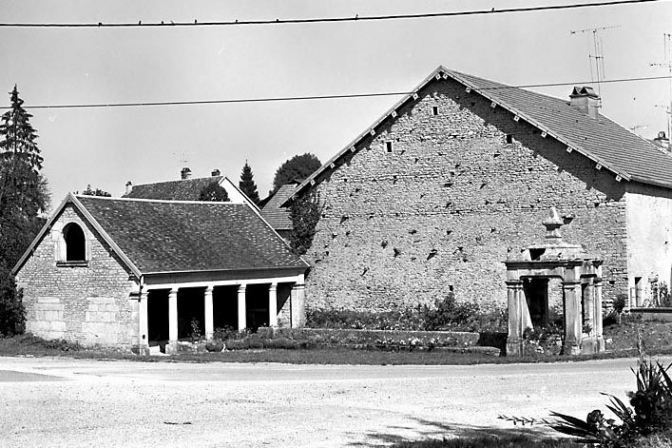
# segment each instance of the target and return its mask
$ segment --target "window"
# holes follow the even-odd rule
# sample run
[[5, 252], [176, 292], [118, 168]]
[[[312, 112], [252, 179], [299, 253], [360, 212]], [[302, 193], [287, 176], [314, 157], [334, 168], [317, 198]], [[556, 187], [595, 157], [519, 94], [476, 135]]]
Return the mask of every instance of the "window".
[[512, 144], [513, 142], [513, 138], [512, 134], [507, 134], [506, 137], [506, 143], [508, 144]]
[[66, 253], [65, 262], [86, 261], [85, 250], [85, 236], [80, 226], [74, 223], [69, 223], [63, 230], [63, 237], [65, 241], [65, 251]]
[[439, 114], [439, 110], [438, 106], [433, 106], [432, 108], [432, 112], [434, 116], [438, 116]]
[[393, 149], [393, 143], [390, 141], [386, 141], [388, 142], [385, 142], [386, 151], [389, 153], [391, 153]]

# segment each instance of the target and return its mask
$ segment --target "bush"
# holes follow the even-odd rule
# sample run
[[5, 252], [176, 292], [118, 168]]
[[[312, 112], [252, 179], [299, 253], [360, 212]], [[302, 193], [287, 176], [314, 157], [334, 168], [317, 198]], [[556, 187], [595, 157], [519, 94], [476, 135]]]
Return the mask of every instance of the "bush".
[[574, 417], [557, 413], [552, 414], [560, 419], [552, 428], [565, 434], [577, 437], [584, 443], [593, 443], [606, 448], [632, 447], [643, 437], [669, 432], [672, 424], [672, 381], [667, 372], [671, 366], [664, 367], [658, 362], [654, 363], [640, 360], [637, 370], [633, 370], [637, 383], [637, 391], [628, 393], [630, 407], [618, 398], [610, 395], [611, 403], [607, 408], [619, 419], [619, 423], [612, 419], [606, 419], [600, 410], [595, 410], [589, 413], [585, 421]]
[[23, 334], [25, 330], [25, 312], [22, 301], [22, 290], [17, 290], [14, 278], [6, 268], [0, 268], [0, 336], [10, 336]]
[[613, 301], [613, 309], [617, 314], [621, 314], [623, 311], [627, 303], [628, 298], [627, 294], [620, 293], [622, 294], [617, 294], [615, 299]]

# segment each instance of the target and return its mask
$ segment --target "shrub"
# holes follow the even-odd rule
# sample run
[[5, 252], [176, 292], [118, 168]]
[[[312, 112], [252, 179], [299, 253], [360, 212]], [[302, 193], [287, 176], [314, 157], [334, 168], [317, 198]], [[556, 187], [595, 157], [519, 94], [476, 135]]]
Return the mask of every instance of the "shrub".
[[617, 294], [612, 304], [614, 311], [619, 314], [622, 313], [627, 303], [628, 297], [628, 295], [623, 293], [619, 293], [621, 294]]
[[670, 366], [664, 367], [658, 362], [654, 363], [640, 360], [637, 370], [633, 370], [637, 383], [637, 391], [628, 393], [630, 407], [616, 397], [610, 394], [611, 404], [606, 407], [620, 420], [620, 424], [612, 419], [605, 419], [601, 411], [595, 410], [589, 413], [585, 421], [571, 416], [557, 413], [551, 413], [560, 419], [552, 428], [565, 434], [577, 437], [584, 443], [593, 443], [606, 448], [632, 447], [639, 439], [655, 434], [659, 434], [669, 430], [672, 423], [672, 381], [667, 372]]
[[14, 278], [6, 268], [0, 268], [0, 336], [10, 336], [23, 334], [25, 330], [25, 312], [22, 301], [22, 290], [17, 289]]

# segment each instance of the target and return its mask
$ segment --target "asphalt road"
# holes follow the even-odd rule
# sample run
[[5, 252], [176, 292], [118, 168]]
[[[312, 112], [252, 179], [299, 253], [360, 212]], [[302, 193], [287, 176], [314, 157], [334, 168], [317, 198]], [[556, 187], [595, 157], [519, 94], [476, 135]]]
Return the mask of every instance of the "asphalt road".
[[594, 408], [604, 409], [608, 399], [599, 392], [612, 393], [622, 398], [636, 385], [630, 367], [637, 365], [635, 359], [624, 359], [575, 363], [462, 366], [333, 366], [270, 364], [222, 364], [147, 363], [39, 358], [0, 358], [0, 447], [339, 447], [364, 447], [385, 446], [397, 441], [448, 437], [485, 430], [495, 433], [526, 431], [542, 433], [549, 430], [540, 424], [522, 428], [497, 417], [503, 415], [539, 419], [548, 417], [551, 410], [583, 417]]

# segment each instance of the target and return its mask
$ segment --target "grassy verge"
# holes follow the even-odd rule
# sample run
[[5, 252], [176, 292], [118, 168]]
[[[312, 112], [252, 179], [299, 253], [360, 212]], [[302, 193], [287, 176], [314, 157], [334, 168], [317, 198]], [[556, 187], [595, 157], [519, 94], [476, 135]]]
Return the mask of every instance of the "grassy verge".
[[480, 353], [471, 353], [449, 352], [437, 350], [429, 351], [395, 351], [355, 350], [336, 345], [326, 348], [298, 349], [269, 349], [237, 350], [202, 354], [182, 353], [168, 357], [161, 356], [139, 357], [127, 351], [97, 348], [90, 349], [62, 340], [49, 341], [30, 335], [0, 338], [0, 356], [62, 356], [78, 358], [103, 359], [125, 359], [148, 362], [270, 362], [304, 364], [338, 364], [399, 365], [409, 364], [440, 365], [452, 365], [530, 363], [630, 357], [638, 355], [638, 341], [648, 355], [672, 354], [672, 324], [663, 322], [645, 322], [638, 319], [625, 319], [621, 324], [606, 327], [604, 332], [609, 352], [596, 355], [576, 357], [539, 355], [521, 358], [517, 357], [495, 357]]
[[452, 439], [434, 440], [429, 440], [413, 442], [403, 442], [392, 446], [392, 448], [506, 448], [514, 447], [519, 448], [579, 448], [583, 446], [568, 439], [544, 439], [540, 440], [532, 436], [521, 435], [499, 436], [485, 436], [465, 437], [461, 437]]

